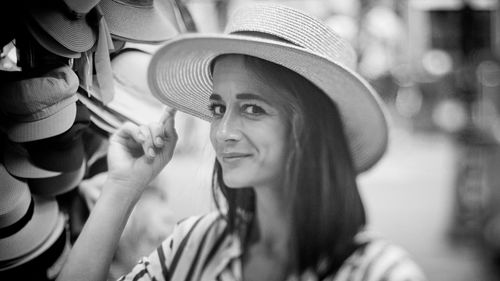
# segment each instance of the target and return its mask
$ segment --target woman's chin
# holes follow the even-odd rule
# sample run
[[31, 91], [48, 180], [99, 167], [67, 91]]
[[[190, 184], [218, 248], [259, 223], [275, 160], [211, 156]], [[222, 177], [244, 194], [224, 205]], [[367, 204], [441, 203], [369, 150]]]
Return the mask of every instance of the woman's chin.
[[224, 184], [228, 187], [234, 189], [245, 188], [251, 185], [246, 181], [242, 181], [241, 178], [225, 177], [224, 178]]
[[248, 185], [243, 185], [236, 183], [231, 183], [231, 181], [228, 185], [226, 182], [226, 186], [229, 188], [234, 189], [239, 189], [248, 187]]

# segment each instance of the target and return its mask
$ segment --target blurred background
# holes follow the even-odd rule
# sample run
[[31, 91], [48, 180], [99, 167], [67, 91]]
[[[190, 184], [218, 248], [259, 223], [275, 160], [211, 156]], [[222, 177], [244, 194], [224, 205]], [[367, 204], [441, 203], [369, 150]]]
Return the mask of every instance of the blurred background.
[[[300, 9], [323, 21], [349, 40], [358, 52], [358, 70], [376, 88], [386, 105], [391, 125], [390, 143], [386, 154], [376, 166], [358, 177], [369, 220], [369, 227], [373, 232], [406, 248], [423, 269], [429, 280], [480, 281], [500, 281], [500, 0], [281, 0], [276, 2]], [[135, 209], [122, 237], [110, 275], [113, 279], [129, 271], [139, 257], [150, 253], [168, 234], [176, 222], [185, 217], [205, 213], [214, 209], [210, 187], [214, 154], [208, 139], [208, 124], [179, 112], [176, 120], [180, 139], [173, 159], [143, 196]], [[112, 55], [113, 76], [117, 85], [114, 100], [105, 107], [95, 105], [82, 95], [78, 97], [92, 112], [92, 128], [100, 132], [104, 141], [123, 120], [132, 120], [139, 124], [158, 119], [162, 105], [147, 94], [146, 69], [151, 55], [160, 45], [133, 44], [127, 41], [124, 52]], [[251, 0], [157, 0], [158, 4], [175, 3], [175, 6], [164, 6], [180, 32], [221, 32], [231, 10]], [[68, 210], [72, 240], [76, 238], [87, 213], [81, 211], [81, 204], [91, 208], [99, 194], [106, 173], [93, 172], [90, 163], [87, 175], [76, 191], [83, 199], [79, 201], [72, 195], [58, 198]], [[9, 44], [2, 49], [1, 69], [13, 69], [17, 63], [15, 45]], [[96, 147], [93, 155], [105, 155], [105, 144]]]
[[[426, 0], [283, 0], [278, 2], [301, 9], [323, 20], [340, 34], [348, 38], [358, 52], [358, 69], [378, 91], [387, 106], [392, 128], [390, 143], [385, 157], [373, 169], [359, 176], [359, 183], [369, 216], [369, 227], [375, 232], [405, 247], [422, 267], [430, 280], [500, 280], [500, 137], [500, 67], [498, 57], [500, 49], [500, 14], [498, 1]], [[167, 205], [176, 219], [189, 215], [201, 213], [212, 208], [209, 189], [211, 159], [210, 143], [202, 141], [193, 146], [201, 148], [191, 155], [203, 155], [189, 160], [189, 153], [177, 155], [161, 176], [160, 180], [167, 189]], [[236, 0], [217, 1], [191, 0], [185, 2], [199, 31], [208, 32], [219, 32], [234, 7], [250, 1]], [[202, 134], [208, 133], [204, 124], [194, 123]], [[206, 163], [200, 163], [198, 159], [208, 159]]]

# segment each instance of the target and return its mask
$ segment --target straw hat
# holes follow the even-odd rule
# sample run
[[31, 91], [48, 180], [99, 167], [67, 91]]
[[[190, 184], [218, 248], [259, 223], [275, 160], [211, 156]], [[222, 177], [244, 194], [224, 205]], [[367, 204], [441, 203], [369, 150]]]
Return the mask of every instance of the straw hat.
[[76, 188], [80, 184], [83, 179], [85, 175], [86, 169], [86, 161], [83, 161], [79, 169], [69, 172], [65, 172], [60, 175], [55, 177], [45, 178], [40, 178], [28, 179], [29, 187], [32, 193], [38, 195], [46, 197], [51, 197], [63, 194], [68, 192]]
[[46, 240], [38, 247], [30, 253], [18, 258], [3, 262], [0, 262], [0, 276], [9, 280], [54, 280], [60, 270], [58, 263], [62, 263], [67, 257], [70, 248], [68, 236], [65, 230], [65, 217], [63, 213], [59, 212], [56, 224], [52, 232]]
[[0, 192], [3, 196], [0, 196], [0, 260], [2, 263], [28, 255], [35, 250], [45, 242], [53, 231], [57, 223], [59, 215], [59, 209], [56, 201], [52, 199], [45, 199], [34, 196], [32, 197], [25, 181], [22, 181], [11, 176], [6, 170], [2, 164], [0, 164]]
[[153, 0], [102, 0], [99, 4], [103, 11], [104, 17], [108, 25], [110, 32], [114, 37], [127, 41], [142, 43], [159, 43], [171, 38], [179, 33], [177, 29], [174, 25], [160, 10], [161, 7]]
[[115, 80], [115, 92], [116, 98], [107, 105], [108, 108], [126, 117], [136, 124], [147, 124], [156, 121], [163, 111], [165, 106], [152, 95], [147, 83], [147, 69], [152, 56], [151, 54], [140, 50], [130, 49], [115, 56], [111, 62]]
[[34, 178], [48, 178], [60, 176], [63, 172], [52, 171], [41, 168], [35, 165], [30, 159], [30, 157], [27, 151], [23, 146], [6, 141], [2, 144], [5, 148], [3, 151], [3, 162], [8, 172], [13, 175], [19, 178], [27, 179]]
[[75, 119], [76, 113], [76, 103], [77, 99], [76, 92], [79, 81], [77, 76], [70, 67], [64, 66], [52, 70], [44, 74], [43, 76], [2, 83], [0, 86], [0, 108], [9, 123], [7, 130], [8, 138], [16, 142], [27, 142], [47, 138], [63, 133], [71, 127]]
[[7, 143], [4, 153], [4, 159], [5, 167], [9, 173], [18, 178], [26, 179], [32, 193], [48, 197], [59, 195], [69, 191], [78, 186], [84, 177], [86, 170], [86, 160], [83, 158], [80, 164], [76, 170], [67, 172], [56, 172], [44, 169], [35, 165], [27, 151], [21, 145], [11, 144]]
[[89, 51], [94, 45], [97, 38], [97, 27], [90, 24], [97, 19], [90, 19], [89, 14], [91, 10], [95, 7], [100, 0], [90, 0], [86, 1], [76, 0], [51, 0], [49, 1], [30, 1], [29, 10], [29, 14], [34, 21], [27, 21], [28, 25], [38, 24], [46, 33], [38, 35], [43, 36], [49, 35], [65, 48], [71, 51], [79, 53]]
[[38, 42], [38, 44], [47, 50], [57, 55], [68, 58], [80, 58], [82, 53], [73, 51], [67, 48], [62, 45], [52, 37], [33, 20], [31, 19], [26, 21], [25, 22], [26, 28], [34, 39]]
[[366, 170], [378, 161], [386, 149], [388, 138], [388, 127], [384, 111], [380, 99], [373, 88], [356, 71], [356, 56], [352, 47], [324, 24], [292, 8], [270, 4], [255, 4], [238, 10], [229, 21], [224, 34], [183, 34], [168, 42], [157, 51], [151, 61], [148, 72], [148, 78], [151, 91], [159, 100], [179, 110], [206, 120], [211, 120], [211, 114], [207, 107], [213, 86], [210, 68], [211, 64], [216, 57], [225, 54], [242, 54], [260, 58], [281, 65], [298, 73], [313, 83], [332, 99], [338, 106], [343, 121], [355, 166], [358, 172]]

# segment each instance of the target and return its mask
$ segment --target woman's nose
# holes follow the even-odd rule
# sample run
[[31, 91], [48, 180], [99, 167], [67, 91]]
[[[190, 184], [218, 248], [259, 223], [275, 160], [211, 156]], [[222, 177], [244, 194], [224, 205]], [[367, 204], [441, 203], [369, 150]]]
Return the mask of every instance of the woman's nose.
[[215, 125], [216, 126], [215, 131], [216, 138], [218, 142], [237, 141], [241, 139], [241, 134], [239, 120], [232, 111], [228, 111]]

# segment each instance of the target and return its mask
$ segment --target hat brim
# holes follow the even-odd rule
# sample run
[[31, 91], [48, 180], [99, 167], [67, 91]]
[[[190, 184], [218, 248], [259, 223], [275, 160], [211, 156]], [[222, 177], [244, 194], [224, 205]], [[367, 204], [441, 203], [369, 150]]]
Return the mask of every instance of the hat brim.
[[33, 216], [29, 222], [20, 230], [13, 235], [0, 239], [0, 261], [5, 261], [18, 258], [28, 254], [36, 249], [46, 241], [54, 230], [58, 220], [59, 213], [59, 209], [56, 201], [52, 199], [47, 199], [35, 196], [34, 197], [34, 211]]
[[[147, 68], [152, 56], [151, 54], [139, 51], [128, 51], [120, 54], [111, 61], [115, 79], [115, 97], [111, 102], [107, 104], [107, 107], [130, 119], [137, 124], [147, 124], [156, 121], [158, 117], [163, 111], [164, 105], [155, 98], [151, 93], [147, 84]], [[143, 73], [144, 76], [138, 75], [138, 73]]]
[[291, 44], [269, 39], [258, 38], [251, 36], [228, 34], [201, 35], [195, 34], [184, 34], [170, 41], [159, 49], [151, 60], [148, 72], [148, 80], [150, 88], [154, 96], [164, 103], [179, 110], [205, 120], [211, 121], [211, 114], [208, 109], [209, 97], [212, 93], [213, 84], [210, 70], [210, 66], [214, 58], [226, 54], [241, 54], [260, 58], [283, 66], [299, 74], [313, 83], [332, 99], [338, 106], [344, 125], [356, 171], [361, 172], [367, 170], [377, 162], [386, 150], [388, 139], [388, 127], [385, 113], [380, 100], [374, 89], [361, 77], [351, 70], [321, 55]]
[[77, 110], [76, 103], [77, 98], [75, 94], [72, 98], [75, 102], [71, 102], [66, 106], [54, 114], [46, 118], [30, 122], [16, 122], [11, 124], [7, 130], [7, 134], [10, 140], [14, 142], [28, 142], [47, 138], [61, 134], [71, 127], [75, 119]]
[[[9, 270], [15, 268], [19, 268], [47, 252], [59, 239], [65, 239], [66, 237], [64, 230], [65, 223], [65, 219], [63, 213], [59, 213], [56, 224], [53, 230], [47, 239], [39, 246], [31, 252], [19, 258], [12, 259], [7, 262], [2, 262], [2, 265], [0, 269], [0, 272]], [[66, 243], [64, 243], [63, 249], [57, 249], [61, 254], [64, 250], [64, 247], [67, 247], [67, 241], [62, 241]], [[42, 262], [52, 262], [50, 261], [44, 261]]]
[[31, 195], [26, 182], [10, 175], [3, 164], [0, 164], [0, 175], [1, 183], [3, 188], [2, 197], [0, 197], [0, 229], [14, 224], [23, 218], [31, 207]]
[[114, 127], [101, 118], [97, 115], [91, 115], [91, 122], [98, 128], [109, 134], [112, 134], [116, 132], [117, 130], [118, 129]]
[[157, 4], [153, 1], [153, 7], [149, 8], [139, 8], [122, 4], [116, 1], [101, 1], [98, 5], [102, 8], [104, 16], [109, 28], [111, 34], [117, 38], [132, 42], [143, 43], [161, 43], [175, 36], [179, 33], [175, 25], [166, 18], [159, 10]]
[[119, 119], [106, 109], [107, 108], [101, 104], [103, 103], [96, 102], [95, 98], [87, 98], [84, 94], [78, 93], [78, 98], [89, 110], [91, 114], [90, 116], [91, 122], [95, 123], [96, 117], [100, 119], [107, 124], [112, 128], [113, 128], [113, 132], [123, 124], [122, 120]]
[[58, 42], [52, 37], [35, 22], [31, 20], [26, 21], [26, 26], [30, 33], [41, 46], [47, 50], [57, 55], [68, 58], [80, 58], [82, 53], [73, 51], [65, 47]]
[[96, 41], [96, 33], [88, 23], [86, 17], [72, 20], [63, 13], [61, 12], [59, 7], [55, 6], [56, 1], [51, 1], [52, 4], [40, 2], [29, 9], [32, 17], [45, 32], [66, 48], [74, 52], [85, 52], [91, 49], [94, 45]]
[[16, 145], [7, 143], [3, 154], [4, 162], [5, 167], [10, 174], [16, 177], [28, 179], [33, 178], [40, 178], [55, 177], [61, 175], [61, 172], [50, 171], [36, 166], [30, 160], [28, 152], [20, 145]]
[[70, 172], [66, 172], [54, 177], [40, 178], [34, 178], [28, 179], [28, 184], [30, 189], [33, 194], [50, 197], [59, 195], [67, 192], [78, 186], [83, 179], [85, 175], [86, 169], [86, 160], [84, 160], [78, 170]]
[[81, 136], [77, 136], [71, 143], [59, 149], [46, 145], [32, 146], [27, 149], [32, 163], [39, 167], [50, 171], [63, 172], [70, 172], [79, 169], [84, 159], [84, 145]]

